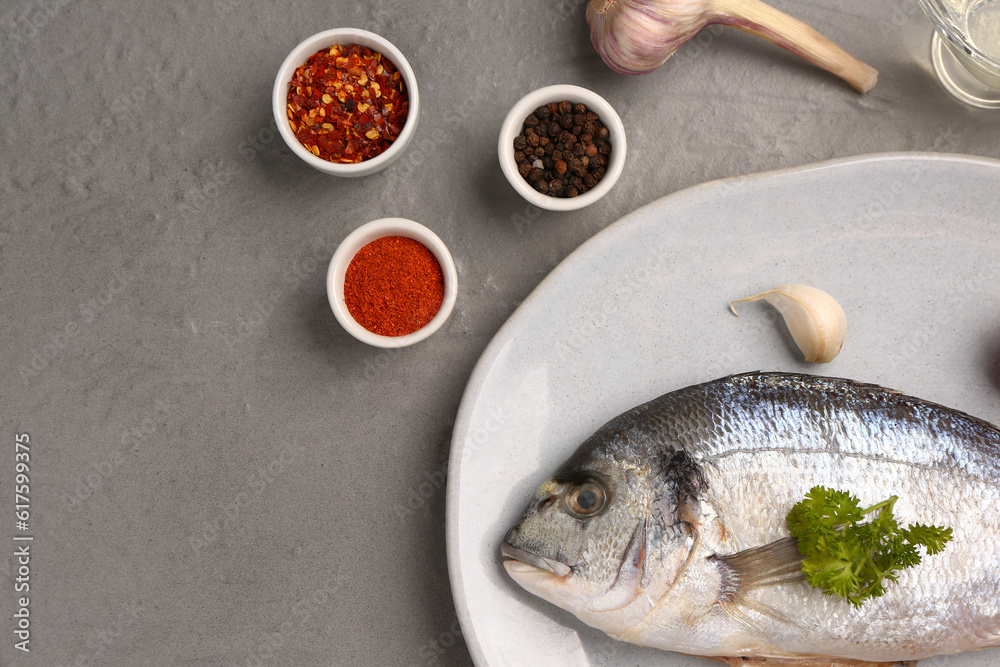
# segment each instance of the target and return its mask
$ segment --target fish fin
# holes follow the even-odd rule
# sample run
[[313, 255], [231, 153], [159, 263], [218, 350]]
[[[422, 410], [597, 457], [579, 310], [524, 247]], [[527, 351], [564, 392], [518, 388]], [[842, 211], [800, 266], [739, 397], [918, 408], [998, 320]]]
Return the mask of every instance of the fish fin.
[[718, 602], [720, 607], [728, 616], [742, 623], [757, 632], [763, 635], [763, 630], [759, 624], [753, 620], [745, 610], [750, 610], [784, 624], [795, 625], [794, 621], [784, 614], [764, 604], [744, 596], [739, 596], [731, 601]]
[[744, 550], [730, 555], [712, 557], [722, 564], [725, 580], [724, 594], [742, 594], [758, 588], [786, 583], [805, 581], [805, 577], [801, 571], [802, 563], [802, 556], [798, 549], [797, 539], [793, 537], [787, 537], [762, 546]]
[[723, 581], [722, 589], [718, 604], [729, 616], [755, 629], [760, 630], [744, 610], [753, 611], [783, 623], [793, 623], [792, 619], [772, 608], [750, 598], [748, 594], [755, 589], [787, 583], [803, 582], [805, 578], [801, 571], [802, 558], [795, 537], [788, 537], [763, 546], [749, 549], [725, 556], [714, 556], [713, 559], [719, 563]]
[[797, 658], [770, 658], [749, 656], [745, 657], [709, 656], [699, 656], [710, 660], [724, 663], [732, 667], [916, 667], [917, 660], [900, 661], [870, 662], [832, 657], [816, 656]]
[[[738, 602], [720, 602], [718, 606], [730, 617], [748, 627], [755, 632], [759, 634], [764, 634], [763, 628], [739, 607], [742, 600]], [[759, 607], [763, 607], [763, 605], [756, 605]]]

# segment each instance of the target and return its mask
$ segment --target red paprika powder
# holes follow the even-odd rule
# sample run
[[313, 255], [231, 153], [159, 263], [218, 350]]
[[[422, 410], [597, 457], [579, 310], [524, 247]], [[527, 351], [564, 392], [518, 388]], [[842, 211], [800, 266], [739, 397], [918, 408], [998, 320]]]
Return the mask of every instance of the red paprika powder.
[[401, 236], [387, 236], [375, 240], [361, 248], [350, 262], [346, 271], [344, 287], [345, 304], [352, 317], [367, 330], [383, 336], [400, 336], [415, 332], [431, 321], [442, 305], [444, 293], [444, 276], [438, 261], [428, 248], [416, 240]]

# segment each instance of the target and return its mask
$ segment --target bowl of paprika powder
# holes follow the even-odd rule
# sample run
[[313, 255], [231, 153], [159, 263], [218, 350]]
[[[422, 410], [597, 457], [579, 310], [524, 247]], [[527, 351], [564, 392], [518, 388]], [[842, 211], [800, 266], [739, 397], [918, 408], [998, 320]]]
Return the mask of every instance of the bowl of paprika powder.
[[419, 111], [419, 94], [414, 72], [400, 50], [383, 37], [368, 31], [352, 28], [337, 28], [315, 34], [298, 44], [284, 60], [275, 79], [272, 96], [272, 110], [278, 130], [288, 147], [307, 164], [325, 173], [343, 177], [363, 176], [382, 170], [400, 156], [414, 135]]
[[330, 305], [337, 320], [355, 338], [371, 345], [386, 348], [404, 347], [426, 339], [443, 325], [452, 312], [457, 296], [457, 269], [448, 248], [434, 232], [419, 223], [404, 218], [383, 218], [362, 225], [343, 240], [332, 257], [327, 274], [327, 292]]

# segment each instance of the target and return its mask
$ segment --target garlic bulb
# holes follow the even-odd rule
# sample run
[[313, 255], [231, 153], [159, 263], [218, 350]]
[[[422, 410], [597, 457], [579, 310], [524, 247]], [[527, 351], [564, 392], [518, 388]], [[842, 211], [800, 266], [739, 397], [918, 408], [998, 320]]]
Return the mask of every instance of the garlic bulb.
[[642, 74], [655, 70], [702, 28], [710, 24], [724, 24], [748, 32], [773, 43], [842, 78], [862, 93], [868, 92], [876, 83], [877, 71], [860, 61], [807, 25], [758, 0], [589, 0], [586, 14], [593, 44], [603, 59], [613, 69], [624, 74]]
[[808, 362], [823, 363], [831, 361], [840, 352], [846, 332], [846, 315], [837, 301], [827, 293], [814, 287], [794, 284], [786, 284], [756, 295], [729, 303], [732, 312], [737, 315], [735, 304], [763, 299], [776, 308], [781, 314], [795, 342]]

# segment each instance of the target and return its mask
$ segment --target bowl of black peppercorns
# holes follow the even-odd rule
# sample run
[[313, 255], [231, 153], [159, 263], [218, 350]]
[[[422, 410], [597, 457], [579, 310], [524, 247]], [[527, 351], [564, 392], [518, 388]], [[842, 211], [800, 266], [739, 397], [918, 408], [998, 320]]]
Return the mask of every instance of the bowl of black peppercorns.
[[580, 209], [593, 203], [605, 195], [613, 186], [622, 172], [626, 151], [626, 141], [623, 123], [611, 105], [599, 95], [582, 87], [570, 85], [555, 85], [539, 89], [525, 96], [509, 112], [501, 128], [498, 150], [501, 167], [508, 181], [530, 203], [547, 210], [564, 211]]

